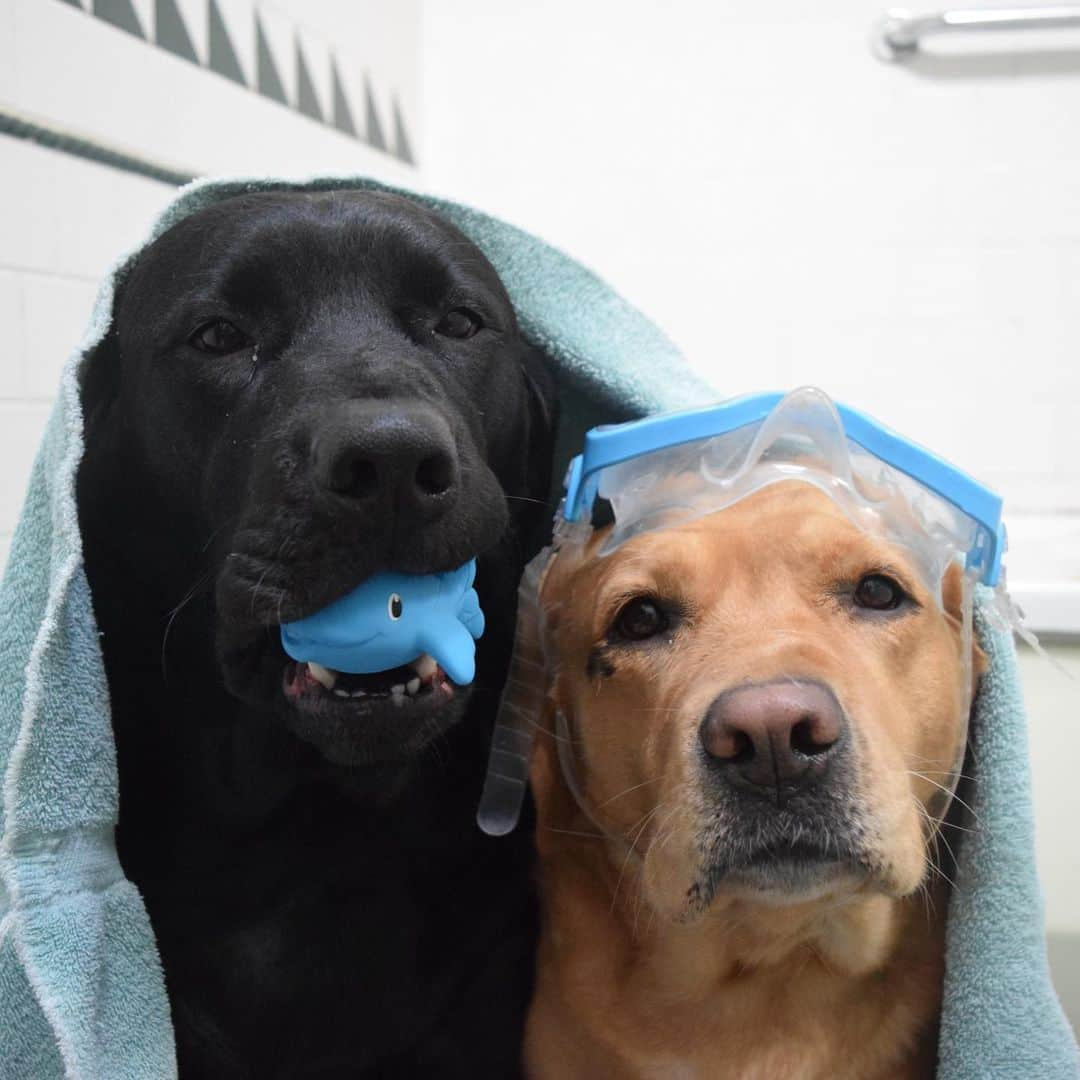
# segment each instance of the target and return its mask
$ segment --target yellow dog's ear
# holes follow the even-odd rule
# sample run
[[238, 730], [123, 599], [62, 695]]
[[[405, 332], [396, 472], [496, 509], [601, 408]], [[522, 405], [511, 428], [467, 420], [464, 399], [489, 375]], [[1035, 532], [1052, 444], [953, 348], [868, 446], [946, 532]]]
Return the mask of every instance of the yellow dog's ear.
[[[953, 563], [947, 569], [942, 582], [942, 599], [943, 607], [955, 632], [959, 635], [961, 631], [963, 616], [964, 586], [963, 572], [958, 563]], [[971, 661], [972, 681], [971, 691], [974, 696], [980, 678], [988, 668], [988, 658], [973, 636]]]

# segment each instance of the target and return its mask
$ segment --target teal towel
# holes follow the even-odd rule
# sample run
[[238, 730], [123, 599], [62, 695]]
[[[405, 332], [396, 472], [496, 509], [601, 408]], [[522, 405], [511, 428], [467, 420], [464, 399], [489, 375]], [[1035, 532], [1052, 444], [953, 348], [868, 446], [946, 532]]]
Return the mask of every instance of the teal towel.
[[984, 594], [976, 608], [976, 631], [990, 663], [979, 687], [972, 727], [967, 771], [975, 778], [962, 795], [974, 811], [961, 845], [949, 839], [957, 857], [956, 889], [950, 899], [946, 946], [946, 981], [937, 1077], [959, 1080], [984, 1077], [1050, 1080], [1080, 1077], [1080, 1058], [1074, 1036], [1054, 992], [1047, 965], [1043, 905], [1034, 862], [1034, 822], [1025, 713], [1012, 635], [997, 628]]
[[[140, 896], [120, 871], [112, 838], [117, 815], [117, 782], [106, 683], [81, 553], [73, 484], [83, 445], [78, 380], [82, 361], [110, 324], [114, 282], [124, 269], [123, 259], [104, 284], [89, 329], [63, 373], [59, 396], [36, 461], [0, 595], [0, 650], [5, 672], [0, 695], [0, 1080], [158, 1078], [177, 1074], [171, 1024], [156, 947]], [[959, 853], [959, 890], [950, 907], [946, 996], [939, 1076], [953, 1080], [990, 1076], [1054, 1078], [1080, 1076], [1075, 1045], [1049, 982], [1034, 856], [1024, 718], [1012, 643], [980, 623], [991, 661], [973, 723], [978, 779], [973, 800], [980, 824]], [[432, 197], [402, 191], [446, 216], [483, 249], [505, 282], [525, 333], [550, 356], [562, 397], [558, 468], [593, 423], [714, 400], [719, 395], [688, 369], [664, 335], [587, 270], [535, 238], [476, 210]], [[270, 188], [383, 188], [370, 180], [325, 176], [305, 183], [247, 180], [198, 182], [183, 190], [154, 226], [154, 236], [201, 206], [235, 194]]]

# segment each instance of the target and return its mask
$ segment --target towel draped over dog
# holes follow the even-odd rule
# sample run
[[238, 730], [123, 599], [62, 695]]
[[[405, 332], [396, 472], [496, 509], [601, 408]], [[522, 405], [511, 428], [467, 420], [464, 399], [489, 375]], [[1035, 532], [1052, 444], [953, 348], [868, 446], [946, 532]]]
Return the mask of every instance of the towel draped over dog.
[[[0, 592], [0, 795], [0, 1080], [157, 1078], [177, 1075], [169, 1007], [153, 935], [141, 898], [121, 870], [114, 845], [118, 787], [107, 683], [82, 556], [74, 482], [84, 444], [79, 382], [83, 362], [110, 327], [115, 288], [136, 253], [121, 259], [103, 283], [89, 327], [62, 373], [59, 393], [38, 453]], [[1076, 1045], [1048, 977], [1041, 898], [1034, 865], [1032, 804], [1024, 711], [1012, 640], [977, 611], [977, 628], [990, 662], [977, 698], [971, 731], [974, 782], [965, 790], [975, 818], [958, 851], [957, 884], [949, 906], [945, 990], [937, 1076], [953, 1080], [993, 1076], [1046, 1080], [1080, 1076]], [[660, 331], [581, 265], [525, 232], [466, 206], [417, 193], [398, 191], [446, 217], [483, 250], [507, 288], [525, 336], [546, 353], [559, 386], [561, 417], [556, 448], [558, 477], [587, 426], [707, 402], [723, 396], [692, 372]], [[322, 177], [302, 182], [259, 179], [198, 182], [181, 191], [155, 224], [147, 243], [190, 213], [230, 196], [262, 190], [396, 189], [356, 177]]]

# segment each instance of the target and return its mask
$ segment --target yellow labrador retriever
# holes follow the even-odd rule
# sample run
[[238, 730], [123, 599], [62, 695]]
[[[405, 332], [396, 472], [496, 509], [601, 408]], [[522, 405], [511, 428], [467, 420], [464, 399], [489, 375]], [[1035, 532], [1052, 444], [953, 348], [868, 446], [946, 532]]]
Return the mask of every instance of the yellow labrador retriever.
[[[556, 556], [540, 596], [554, 678], [531, 775], [538, 808], [539, 875], [543, 915], [537, 986], [527, 1029], [526, 1062], [533, 1078], [887, 1078], [932, 1076], [941, 992], [946, 889], [937, 846], [956, 761], [962, 752], [971, 677], [982, 661], [964, 662], [960, 571], [946, 575], [943, 603], [929, 593], [903, 551], [856, 528], [824, 494], [806, 484], [785, 481], [693, 523], [634, 537], [605, 557], [596, 557], [602, 529], [581, 558]], [[557, 739], [564, 741], [577, 798], [559, 761]]]

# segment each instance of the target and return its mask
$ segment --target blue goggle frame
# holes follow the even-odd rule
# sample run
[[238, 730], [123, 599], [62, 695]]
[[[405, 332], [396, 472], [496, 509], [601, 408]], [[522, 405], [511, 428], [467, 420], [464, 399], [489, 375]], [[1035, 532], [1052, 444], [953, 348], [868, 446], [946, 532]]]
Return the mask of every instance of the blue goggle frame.
[[[583, 452], [571, 461], [566, 478], [565, 520], [573, 522], [590, 513], [597, 494], [600, 472], [609, 467], [672, 446], [726, 434], [745, 426], [764, 421], [785, 395], [776, 391], [740, 397], [699, 409], [663, 414], [615, 425], [601, 425], [586, 433]], [[976, 539], [966, 558], [966, 566], [983, 584], [994, 586], [999, 582], [1002, 556], [1005, 546], [1005, 529], [1001, 520], [1002, 500], [997, 494], [937, 456], [857, 410], [834, 402], [848, 439], [957, 507], [977, 524]]]

